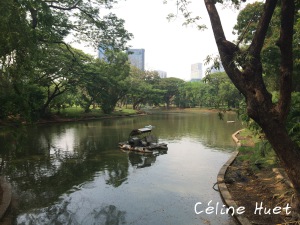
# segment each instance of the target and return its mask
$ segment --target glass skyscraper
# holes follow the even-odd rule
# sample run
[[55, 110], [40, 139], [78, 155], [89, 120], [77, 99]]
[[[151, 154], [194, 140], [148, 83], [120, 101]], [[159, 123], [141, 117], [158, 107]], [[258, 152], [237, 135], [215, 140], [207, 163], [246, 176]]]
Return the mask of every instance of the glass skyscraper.
[[131, 64], [139, 69], [143, 71], [145, 70], [145, 50], [143, 49], [128, 49], [127, 54], [128, 52], [128, 58]]

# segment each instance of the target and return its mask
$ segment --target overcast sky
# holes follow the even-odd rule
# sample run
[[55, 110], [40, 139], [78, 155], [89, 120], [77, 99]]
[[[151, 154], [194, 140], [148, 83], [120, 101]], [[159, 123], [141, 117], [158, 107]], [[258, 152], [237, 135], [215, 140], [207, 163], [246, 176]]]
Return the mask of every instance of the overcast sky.
[[[167, 72], [167, 76], [180, 78], [186, 80], [190, 79], [191, 64], [196, 63], [203, 63], [207, 55], [217, 54], [217, 50], [210, 25], [208, 15], [205, 8], [203, 0], [194, 0], [191, 8], [195, 14], [202, 17], [201, 23], [206, 24], [208, 28], [204, 31], [199, 31], [196, 26], [185, 27], [181, 25], [185, 20], [179, 18], [174, 21], [169, 22], [166, 18], [169, 13], [176, 13], [176, 0], [169, 0], [167, 4], [163, 4], [163, 0], [122, 0], [114, 7], [113, 12], [120, 18], [125, 19], [125, 28], [134, 35], [133, 40], [128, 43], [132, 48], [141, 48], [145, 49], [145, 66], [147, 70], [162, 70]], [[227, 39], [233, 40], [232, 29], [236, 22], [237, 11], [233, 9], [218, 8]]]

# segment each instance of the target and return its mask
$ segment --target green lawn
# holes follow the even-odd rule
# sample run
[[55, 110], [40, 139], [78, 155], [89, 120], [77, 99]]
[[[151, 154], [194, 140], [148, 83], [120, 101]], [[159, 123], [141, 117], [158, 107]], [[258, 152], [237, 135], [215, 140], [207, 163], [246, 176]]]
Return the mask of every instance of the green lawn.
[[137, 111], [130, 108], [115, 108], [114, 112], [113, 112], [110, 114], [104, 114], [101, 110], [100, 108], [91, 109], [91, 111], [87, 113], [84, 112], [83, 108], [79, 107], [67, 107], [69, 108], [62, 109], [59, 113], [55, 112], [58, 115], [63, 118], [77, 119], [84, 118], [94, 118], [112, 116], [121, 116], [132, 115], [137, 114]]

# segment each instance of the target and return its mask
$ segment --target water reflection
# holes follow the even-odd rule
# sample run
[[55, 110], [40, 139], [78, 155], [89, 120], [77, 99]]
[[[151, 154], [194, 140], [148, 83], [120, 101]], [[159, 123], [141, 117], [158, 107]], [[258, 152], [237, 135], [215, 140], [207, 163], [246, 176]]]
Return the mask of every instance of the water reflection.
[[167, 124], [169, 125], [165, 126], [159, 126], [158, 128], [160, 132], [164, 135], [159, 137], [173, 141], [177, 141], [183, 138], [188, 137], [198, 142], [199, 141], [208, 146], [215, 147], [222, 149], [232, 146], [232, 140], [228, 138], [232, 131], [240, 128], [241, 126], [239, 122], [233, 123], [227, 123], [228, 120], [236, 121], [237, 119], [236, 115], [228, 113], [224, 115], [224, 119], [220, 120], [217, 115], [217, 113], [201, 113], [201, 115], [194, 113], [175, 113], [171, 114], [163, 114], [158, 123]]
[[130, 152], [131, 151], [127, 152], [129, 161], [131, 165], [137, 168], [142, 168], [149, 167], [155, 163], [158, 156], [161, 155], [167, 154], [167, 150], [160, 150], [153, 153], [154, 154], [148, 153]]
[[[141, 218], [144, 224], [191, 224], [195, 222], [195, 216], [193, 212], [193, 203], [203, 194], [211, 199], [219, 199], [218, 194], [213, 193], [209, 190], [219, 168], [227, 159], [226, 151], [230, 151], [234, 145], [229, 135], [241, 127], [238, 123], [228, 124], [224, 121], [220, 121], [215, 114], [184, 114], [178, 113], [119, 119], [49, 125], [5, 130], [0, 130], [0, 140], [1, 174], [6, 176], [10, 181], [18, 198], [18, 215], [15, 224], [141, 224]], [[120, 151], [116, 145], [121, 141], [126, 140], [130, 131], [148, 124], [156, 126], [154, 133], [164, 142], [168, 143], [169, 150], [156, 152], [151, 155]], [[226, 152], [223, 155], [219, 152], [213, 153], [215, 149]], [[228, 116], [229, 120], [233, 120], [232, 116]]]
[[[101, 224], [106, 225], [115, 225], [126, 224], [125, 216], [127, 212], [118, 210], [116, 206], [112, 205], [108, 205], [101, 207], [90, 209], [89, 213], [83, 218], [79, 217], [83, 213], [77, 214], [75, 210], [69, 208], [69, 201], [64, 201], [60, 204], [55, 205], [46, 208], [35, 210], [31, 213], [25, 214], [20, 215], [17, 219], [16, 223], [22, 225], [37, 224], [41, 225], [58, 224], [87, 225]], [[80, 208], [78, 205], [78, 212]]]

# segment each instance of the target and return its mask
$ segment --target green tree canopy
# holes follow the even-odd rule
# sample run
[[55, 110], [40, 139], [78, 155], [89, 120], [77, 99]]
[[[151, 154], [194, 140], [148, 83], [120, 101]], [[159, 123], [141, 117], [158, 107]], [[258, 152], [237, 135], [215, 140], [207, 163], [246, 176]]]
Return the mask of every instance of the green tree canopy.
[[133, 66], [132, 66], [130, 70], [130, 75], [127, 79], [126, 81], [127, 85], [129, 88], [127, 95], [127, 100], [128, 100], [132, 103], [133, 107], [133, 109], [138, 109], [140, 105], [145, 104], [153, 105], [151, 104], [157, 104], [161, 101], [161, 97], [164, 92], [161, 90], [156, 88], [160, 80], [160, 77], [159, 77], [157, 72], [153, 71], [143, 71]]
[[158, 85], [158, 88], [165, 91], [164, 95], [163, 96], [163, 100], [167, 107], [168, 109], [170, 105], [172, 100], [175, 96], [179, 94], [179, 90], [180, 86], [184, 84], [184, 80], [178, 78], [170, 77], [171, 78], [167, 78], [161, 79]]
[[[47, 99], [42, 110], [42, 115], [54, 97], [63, 93], [66, 89], [67, 85], [74, 86], [79, 74], [82, 74], [82, 70], [79, 66], [78, 61], [82, 62], [77, 52], [64, 42], [68, 36], [72, 36], [75, 41], [84, 41], [97, 48], [99, 47], [112, 49], [112, 51], [120, 51], [126, 48], [125, 44], [133, 36], [124, 29], [124, 20], [118, 18], [107, 10], [111, 8], [114, 2], [113, 0], [97, 0], [93, 1], [85, 0], [66, 0], [62, 1], [26, 0], [19, 1], [9, 0], [3, 0], [0, 4], [0, 27], [1, 31], [0, 36], [0, 88], [0, 100], [4, 107], [0, 111], [0, 117], [5, 117], [8, 115], [18, 115], [29, 118], [33, 115], [30, 111], [35, 111], [44, 95]], [[34, 95], [38, 96], [37, 104], [30, 104]], [[35, 92], [35, 95], [27, 94], [29, 90]], [[48, 89], [48, 93], [43, 95], [45, 88]]]

